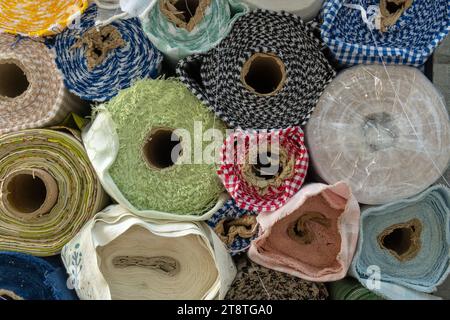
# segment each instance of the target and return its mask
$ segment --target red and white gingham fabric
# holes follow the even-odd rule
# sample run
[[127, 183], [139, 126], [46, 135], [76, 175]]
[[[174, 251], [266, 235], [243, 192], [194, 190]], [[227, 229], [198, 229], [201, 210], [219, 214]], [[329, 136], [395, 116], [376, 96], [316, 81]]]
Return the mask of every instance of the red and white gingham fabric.
[[[222, 147], [220, 156], [221, 164], [218, 174], [227, 190], [234, 199], [239, 207], [246, 210], [261, 212], [267, 212], [274, 211], [282, 206], [295, 194], [299, 191], [303, 184], [307, 172], [309, 160], [308, 154], [304, 142], [304, 134], [300, 127], [288, 127], [290, 128], [279, 130], [262, 131], [250, 130], [242, 130], [238, 129], [226, 139]], [[293, 175], [288, 179], [284, 180], [279, 187], [269, 186], [267, 192], [262, 195], [258, 191], [257, 187], [250, 184], [245, 180], [242, 171], [244, 160], [248, 154], [251, 146], [256, 146], [258, 143], [265, 142], [269, 145], [278, 138], [279, 140], [279, 147], [285, 149], [290, 157], [293, 155], [295, 160]]]

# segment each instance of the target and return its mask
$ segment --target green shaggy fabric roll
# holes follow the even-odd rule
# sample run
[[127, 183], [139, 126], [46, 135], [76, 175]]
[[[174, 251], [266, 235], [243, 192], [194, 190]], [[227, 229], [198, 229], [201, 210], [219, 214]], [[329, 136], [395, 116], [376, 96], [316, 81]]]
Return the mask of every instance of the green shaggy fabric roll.
[[[224, 132], [225, 126], [218, 120], [177, 80], [142, 80], [125, 90], [103, 107], [110, 115], [115, 126], [119, 141], [119, 147], [117, 156], [109, 171], [112, 179], [127, 200], [138, 210], [153, 210], [181, 215], [202, 215], [216, 205], [223, 190], [222, 186], [216, 174], [216, 162], [207, 164], [193, 154], [195, 150], [202, 152], [212, 141], [203, 142], [203, 135], [207, 129], [214, 128]], [[188, 136], [178, 134], [181, 140], [182, 159], [191, 159], [191, 163], [173, 163], [170, 158], [173, 148], [178, 142], [171, 142], [172, 132], [182, 128]], [[215, 143], [218, 150], [223, 140], [218, 139]]]

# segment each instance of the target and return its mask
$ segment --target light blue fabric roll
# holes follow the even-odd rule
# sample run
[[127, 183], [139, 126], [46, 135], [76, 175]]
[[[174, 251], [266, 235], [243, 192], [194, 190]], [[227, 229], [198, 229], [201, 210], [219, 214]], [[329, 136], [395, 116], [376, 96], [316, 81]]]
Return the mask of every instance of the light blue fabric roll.
[[[351, 272], [363, 285], [386, 298], [391, 299], [438, 299], [438, 297], [427, 294], [436, 291], [438, 285], [444, 282], [450, 271], [449, 263], [450, 225], [449, 219], [450, 211], [450, 189], [443, 186], [433, 186], [417, 196], [403, 200], [376, 207], [371, 207], [363, 211], [360, 224], [361, 224], [358, 247], [351, 268]], [[397, 256], [392, 252], [397, 252]]]

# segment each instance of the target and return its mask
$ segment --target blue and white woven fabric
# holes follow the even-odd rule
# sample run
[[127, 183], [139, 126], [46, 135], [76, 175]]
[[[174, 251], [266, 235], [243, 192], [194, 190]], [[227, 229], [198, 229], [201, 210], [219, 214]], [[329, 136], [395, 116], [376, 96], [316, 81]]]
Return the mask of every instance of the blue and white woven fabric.
[[[224, 204], [222, 208], [215, 213], [206, 223], [217, 232], [217, 226], [223, 221], [227, 222], [231, 221], [235, 221], [246, 216], [256, 217], [256, 212], [249, 211], [242, 209], [238, 207], [233, 199], [230, 199]], [[250, 243], [257, 235], [257, 231], [256, 218], [255, 220], [255, 224], [246, 226], [246, 230], [250, 233], [252, 233], [252, 237], [243, 237], [238, 234], [230, 244], [226, 244], [229, 252], [233, 256], [246, 252], [250, 248]], [[223, 240], [223, 234], [218, 236]]]
[[97, 13], [97, 7], [93, 4], [82, 17], [80, 23], [58, 35], [55, 40], [56, 60], [58, 67], [64, 75], [66, 87], [73, 93], [85, 100], [99, 102], [103, 102], [109, 100], [117, 94], [119, 90], [130, 87], [136, 80], [147, 78], [154, 78], [158, 76], [159, 71], [162, 60], [162, 55], [145, 36], [138, 18], [116, 21], [110, 25], [118, 31], [123, 41], [123, 45], [108, 52], [105, 59], [93, 68], [89, 68], [86, 56], [89, 45], [77, 46], [79, 39], [87, 32], [93, 29]]
[[360, 223], [360, 233], [357, 251], [354, 257], [351, 269], [351, 273], [365, 286], [376, 293], [388, 299], [435, 299], [439, 297], [427, 294], [436, 292], [436, 287], [444, 282], [450, 271], [450, 258], [449, 254], [450, 240], [450, 190], [446, 187], [437, 185], [414, 197], [390, 203], [382, 206], [369, 208], [363, 211]]
[[345, 65], [383, 63], [390, 64], [402, 64], [416, 66], [424, 64], [429, 57], [450, 31], [450, 0], [415, 0], [409, 8], [405, 10], [398, 20], [383, 33], [375, 28], [376, 15], [379, 14], [379, 0], [327, 0], [323, 8], [323, 23], [321, 27], [321, 33], [324, 41], [331, 50], [338, 62]]

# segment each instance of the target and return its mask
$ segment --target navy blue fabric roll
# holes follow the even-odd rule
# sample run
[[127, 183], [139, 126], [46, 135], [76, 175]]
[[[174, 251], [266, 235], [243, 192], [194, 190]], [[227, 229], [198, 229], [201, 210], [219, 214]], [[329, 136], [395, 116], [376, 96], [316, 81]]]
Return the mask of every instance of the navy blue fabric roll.
[[50, 263], [40, 258], [25, 254], [12, 252], [0, 252], [0, 300], [72, 300], [77, 299], [75, 291], [68, 288], [66, 283], [67, 279], [66, 273], [60, 261], [54, 261]]
[[56, 62], [58, 67], [63, 73], [66, 87], [73, 93], [85, 100], [99, 102], [103, 102], [109, 100], [117, 94], [119, 90], [130, 87], [136, 80], [157, 77], [163, 57], [161, 53], [154, 47], [143, 31], [139, 19], [135, 18], [117, 21], [108, 26], [103, 27], [97, 30], [95, 26], [95, 20], [97, 16], [97, 7], [93, 4], [82, 16], [80, 22], [76, 24], [57, 35], [54, 41], [54, 47], [56, 51]]

